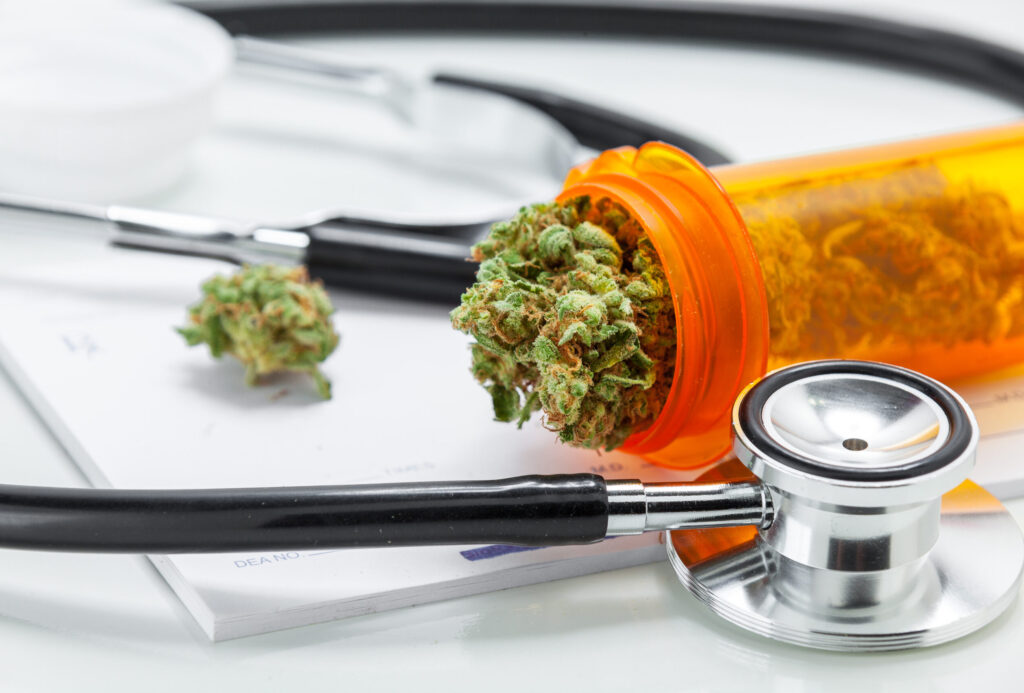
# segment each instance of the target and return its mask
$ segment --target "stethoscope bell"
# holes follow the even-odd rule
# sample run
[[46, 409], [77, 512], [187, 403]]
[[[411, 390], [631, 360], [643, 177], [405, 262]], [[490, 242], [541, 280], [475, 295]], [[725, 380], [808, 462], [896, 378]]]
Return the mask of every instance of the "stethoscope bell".
[[844, 651], [894, 650], [939, 644], [965, 635], [992, 621], [1011, 604], [1018, 591], [1024, 564], [1024, 541], [1017, 524], [997, 499], [965, 478], [973, 466], [979, 433], [973, 414], [955, 393], [933, 380], [902, 368], [854, 361], [822, 361], [778, 370], [748, 388], [733, 406], [733, 423], [738, 464], [715, 467], [713, 481], [731, 481], [758, 477], [772, 496], [774, 514], [767, 526], [672, 530], [665, 534], [669, 558], [685, 587], [713, 611], [739, 626], [774, 639], [817, 648]]

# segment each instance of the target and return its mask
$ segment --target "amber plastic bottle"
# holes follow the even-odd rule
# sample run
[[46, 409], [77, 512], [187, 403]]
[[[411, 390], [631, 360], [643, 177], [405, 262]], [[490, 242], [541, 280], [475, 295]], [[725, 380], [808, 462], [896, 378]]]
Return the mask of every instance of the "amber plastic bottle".
[[661, 257], [671, 285], [678, 333], [674, 380], [661, 414], [649, 429], [633, 434], [622, 449], [663, 465], [685, 467], [709, 461], [728, 451], [730, 405], [743, 387], [769, 370], [796, 361], [836, 357], [878, 360], [903, 365], [948, 382], [1024, 361], [1024, 123], [991, 129], [780, 161], [706, 169], [686, 154], [661, 142], [609, 151], [569, 172], [560, 201], [584, 195], [618, 201], [644, 226]]

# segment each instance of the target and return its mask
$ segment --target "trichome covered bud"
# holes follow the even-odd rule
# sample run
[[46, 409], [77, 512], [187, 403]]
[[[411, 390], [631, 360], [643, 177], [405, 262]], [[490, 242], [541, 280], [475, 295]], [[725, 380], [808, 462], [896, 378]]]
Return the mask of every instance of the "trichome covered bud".
[[317, 367], [336, 349], [339, 339], [329, 318], [334, 309], [320, 282], [311, 282], [306, 267], [284, 267], [272, 265], [245, 266], [230, 276], [216, 275], [202, 285], [203, 298], [189, 309], [189, 325], [177, 329], [191, 346], [206, 342], [213, 357], [219, 358], [224, 352], [233, 356], [245, 366], [245, 382], [253, 386], [261, 375], [282, 371], [307, 372], [313, 377], [318, 391], [325, 399], [330, 397], [330, 384]]
[[473, 336], [472, 367], [475, 376], [490, 392], [497, 419], [522, 424], [536, 411], [543, 410], [547, 427], [558, 432], [562, 440], [580, 447], [614, 449], [632, 433], [648, 427], [660, 411], [672, 381], [676, 342], [674, 312], [666, 278], [656, 253], [641, 226], [620, 207], [608, 200], [583, 197], [563, 203], [538, 204], [521, 209], [514, 219], [494, 225], [488, 237], [473, 248], [473, 258], [481, 263], [475, 284], [463, 295], [461, 305], [451, 313], [454, 327]]

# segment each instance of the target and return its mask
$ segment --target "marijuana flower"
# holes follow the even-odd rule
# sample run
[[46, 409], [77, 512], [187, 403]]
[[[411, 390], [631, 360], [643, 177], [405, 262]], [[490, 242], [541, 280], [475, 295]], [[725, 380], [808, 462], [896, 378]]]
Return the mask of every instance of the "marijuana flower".
[[523, 208], [512, 220], [495, 224], [487, 238], [473, 248], [473, 258], [480, 263], [476, 283], [464, 293], [460, 306], [451, 313], [453, 327], [476, 338], [472, 350], [472, 372], [490, 393], [497, 420], [523, 423], [536, 411], [543, 410], [546, 427], [558, 432], [561, 440], [580, 447], [612, 449], [622, 444], [631, 433], [648, 428], [661, 410], [672, 381], [676, 346], [675, 316], [668, 284], [656, 252], [639, 224], [611, 200], [582, 197], [562, 204], [548, 203]]
[[330, 321], [333, 308], [320, 282], [311, 282], [306, 267], [284, 267], [272, 265], [245, 266], [231, 276], [216, 275], [202, 285], [203, 298], [189, 309], [189, 325], [177, 329], [191, 347], [205, 342], [216, 359], [226, 352], [238, 359], [246, 367], [245, 380], [248, 385], [255, 385], [261, 375], [282, 371], [308, 372], [313, 378], [319, 394], [326, 399], [331, 397], [330, 384], [317, 367], [336, 349], [339, 339]]

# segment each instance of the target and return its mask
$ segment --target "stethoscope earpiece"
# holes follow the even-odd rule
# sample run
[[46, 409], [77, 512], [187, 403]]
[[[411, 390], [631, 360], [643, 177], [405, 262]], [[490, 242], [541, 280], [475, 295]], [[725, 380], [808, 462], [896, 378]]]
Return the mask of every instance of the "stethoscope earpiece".
[[1015, 599], [1024, 566], [1024, 540], [1016, 523], [997, 499], [965, 478], [973, 466], [979, 434], [974, 416], [959, 396], [936, 381], [906, 369], [875, 363], [839, 360], [804, 363], [773, 372], [744, 391], [733, 408], [734, 448], [740, 463], [731, 471], [737, 481], [753, 472], [767, 489], [774, 511], [770, 525], [755, 528], [678, 529], [667, 533], [668, 556], [684, 585], [703, 603], [726, 619], [752, 631], [794, 644], [841, 651], [895, 650], [942, 643], [970, 633], [998, 616]]

